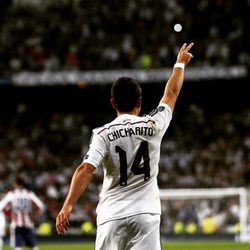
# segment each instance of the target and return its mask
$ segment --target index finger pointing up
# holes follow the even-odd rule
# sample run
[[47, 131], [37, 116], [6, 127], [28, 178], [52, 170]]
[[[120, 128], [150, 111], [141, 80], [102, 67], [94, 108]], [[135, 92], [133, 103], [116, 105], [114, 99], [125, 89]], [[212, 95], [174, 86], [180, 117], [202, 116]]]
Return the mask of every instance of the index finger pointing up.
[[186, 47], [185, 48], [185, 49], [187, 52], [191, 49], [194, 44], [195, 43], [191, 43]]

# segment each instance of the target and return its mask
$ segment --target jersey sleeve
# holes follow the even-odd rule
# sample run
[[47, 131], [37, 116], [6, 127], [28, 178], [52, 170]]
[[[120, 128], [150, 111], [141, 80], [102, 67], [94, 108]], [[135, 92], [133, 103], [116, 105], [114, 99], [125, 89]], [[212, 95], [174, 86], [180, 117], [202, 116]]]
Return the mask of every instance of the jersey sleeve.
[[99, 135], [97, 131], [94, 130], [92, 136], [89, 149], [85, 156], [84, 155], [83, 163], [88, 163], [97, 168], [100, 166], [106, 154], [107, 150], [106, 144], [102, 136]]
[[32, 201], [38, 210], [41, 212], [44, 210], [44, 205], [42, 201], [32, 192], [29, 192], [29, 196]]
[[156, 124], [158, 130], [162, 131], [162, 134], [164, 134], [169, 125], [172, 118], [172, 113], [171, 109], [167, 104], [161, 103], [160, 103], [156, 109], [155, 109], [146, 116], [149, 117], [153, 119]]

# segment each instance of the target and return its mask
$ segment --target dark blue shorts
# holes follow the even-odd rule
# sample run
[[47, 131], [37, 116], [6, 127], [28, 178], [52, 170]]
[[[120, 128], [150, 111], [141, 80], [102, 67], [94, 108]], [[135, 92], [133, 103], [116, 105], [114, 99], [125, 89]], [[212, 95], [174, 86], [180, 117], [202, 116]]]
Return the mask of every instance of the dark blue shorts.
[[14, 247], [20, 247], [24, 245], [29, 247], [33, 247], [36, 246], [36, 236], [33, 229], [32, 228], [20, 227], [16, 227], [14, 230], [14, 243], [13, 241]]

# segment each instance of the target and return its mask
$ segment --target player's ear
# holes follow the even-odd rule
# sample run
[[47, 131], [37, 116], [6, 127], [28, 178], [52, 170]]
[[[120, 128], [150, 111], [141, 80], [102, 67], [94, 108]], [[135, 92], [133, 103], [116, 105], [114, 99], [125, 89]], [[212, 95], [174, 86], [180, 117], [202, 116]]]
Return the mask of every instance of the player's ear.
[[112, 108], [116, 110], [117, 109], [117, 105], [116, 101], [112, 96], [111, 100], [111, 104]]

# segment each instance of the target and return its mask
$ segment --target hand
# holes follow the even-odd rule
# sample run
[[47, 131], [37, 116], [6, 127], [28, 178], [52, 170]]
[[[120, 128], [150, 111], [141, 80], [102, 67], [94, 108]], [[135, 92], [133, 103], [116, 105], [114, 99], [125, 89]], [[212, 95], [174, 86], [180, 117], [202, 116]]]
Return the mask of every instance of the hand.
[[190, 52], [189, 54], [189, 50], [193, 47], [194, 43], [190, 43], [187, 47], [187, 45], [185, 42], [179, 51], [177, 58], [177, 63], [184, 63], [185, 65], [189, 63], [189, 62], [193, 56]]
[[70, 212], [72, 211], [72, 207], [70, 207], [66, 209], [64, 208], [62, 208], [62, 209], [59, 213], [56, 218], [56, 229], [58, 234], [60, 235], [64, 234], [65, 231], [69, 231], [68, 230], [70, 226], [69, 219]]

